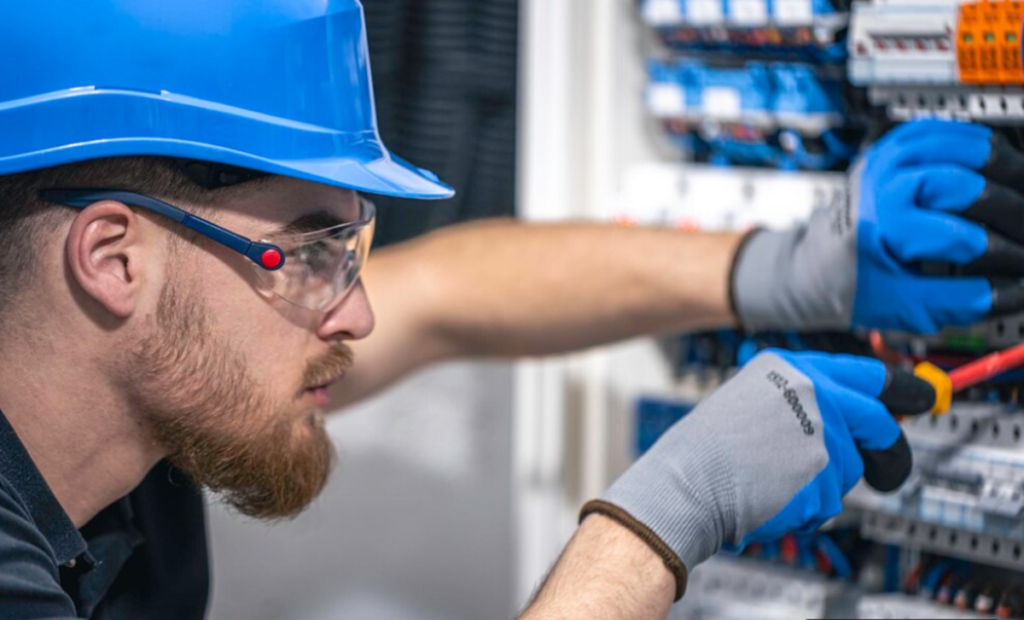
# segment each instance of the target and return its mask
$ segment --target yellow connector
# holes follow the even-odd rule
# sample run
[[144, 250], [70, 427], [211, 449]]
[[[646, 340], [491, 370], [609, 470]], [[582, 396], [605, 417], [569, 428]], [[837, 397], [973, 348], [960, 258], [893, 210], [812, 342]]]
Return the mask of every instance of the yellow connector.
[[936, 398], [935, 403], [931, 411], [932, 415], [941, 415], [946, 413], [950, 410], [952, 399], [952, 383], [948, 374], [944, 371], [933, 364], [926, 362], [921, 362], [914, 367], [914, 375], [932, 385], [936, 393]]

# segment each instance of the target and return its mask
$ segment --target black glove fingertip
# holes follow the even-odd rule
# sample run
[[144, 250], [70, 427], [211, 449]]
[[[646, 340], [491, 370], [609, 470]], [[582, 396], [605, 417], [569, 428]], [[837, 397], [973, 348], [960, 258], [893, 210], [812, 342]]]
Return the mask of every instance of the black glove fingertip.
[[1015, 242], [1024, 244], [1024, 196], [1006, 186], [988, 179], [981, 195], [975, 202], [961, 213], [967, 219], [986, 225]]
[[889, 448], [885, 450], [869, 450], [858, 448], [864, 464], [864, 478], [868, 485], [877, 491], [884, 493], [889, 493], [894, 491], [904, 484], [909, 477], [913, 467], [913, 459], [909, 444], [901, 431], [895, 443]]
[[998, 133], [993, 132], [990, 141], [990, 155], [981, 172], [984, 176], [1024, 194], [1024, 175], [1019, 174], [1024, 168], [1024, 155], [1014, 148], [1005, 137]]
[[1017, 244], [994, 232], [989, 231], [987, 248], [984, 254], [973, 262], [964, 266], [959, 275], [965, 276], [980, 275], [985, 276], [1024, 277], [1024, 247]]
[[1024, 288], [1019, 281], [1004, 280], [990, 280], [992, 288], [992, 299], [989, 316], [994, 317], [999, 317], [1024, 312]]

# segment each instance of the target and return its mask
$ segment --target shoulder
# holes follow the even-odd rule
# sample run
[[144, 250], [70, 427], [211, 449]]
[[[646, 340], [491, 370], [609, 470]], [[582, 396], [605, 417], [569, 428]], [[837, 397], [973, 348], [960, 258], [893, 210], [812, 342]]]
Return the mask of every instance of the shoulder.
[[33, 520], [23, 500], [6, 479], [0, 476], [0, 604], [4, 618], [14, 620], [40, 618], [75, 617], [75, 608], [70, 598], [61, 588], [57, 563], [53, 550]]

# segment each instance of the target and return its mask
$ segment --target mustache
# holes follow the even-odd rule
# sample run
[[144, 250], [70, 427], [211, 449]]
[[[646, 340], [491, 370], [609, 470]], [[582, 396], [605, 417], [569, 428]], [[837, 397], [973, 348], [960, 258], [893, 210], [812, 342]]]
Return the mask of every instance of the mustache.
[[309, 363], [303, 375], [303, 389], [309, 389], [329, 383], [337, 379], [348, 371], [354, 363], [354, 354], [350, 347], [344, 343], [340, 342], [335, 344], [321, 357]]

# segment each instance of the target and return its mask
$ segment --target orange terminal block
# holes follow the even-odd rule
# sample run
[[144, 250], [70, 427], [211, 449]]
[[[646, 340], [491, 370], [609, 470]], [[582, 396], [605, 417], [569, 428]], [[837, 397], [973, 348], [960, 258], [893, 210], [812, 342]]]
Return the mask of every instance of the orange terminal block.
[[1022, 60], [1021, 34], [1024, 23], [1024, 2], [1003, 0], [1004, 9], [1002, 13], [1003, 18], [1000, 22], [1000, 30], [997, 34], [1001, 51], [1002, 79], [1000, 83], [1004, 85], [1024, 85], [1024, 64]]
[[970, 2], [959, 5], [956, 41], [958, 65], [961, 82], [967, 84], [980, 83], [979, 52], [979, 46], [977, 40], [979, 36], [978, 22], [980, 21], [978, 2]]
[[961, 4], [958, 11], [957, 38], [957, 58], [960, 80], [963, 84], [986, 85], [1024, 85], [1024, 66], [1021, 49], [1021, 32], [1024, 25], [1024, 0], [980, 0]]

